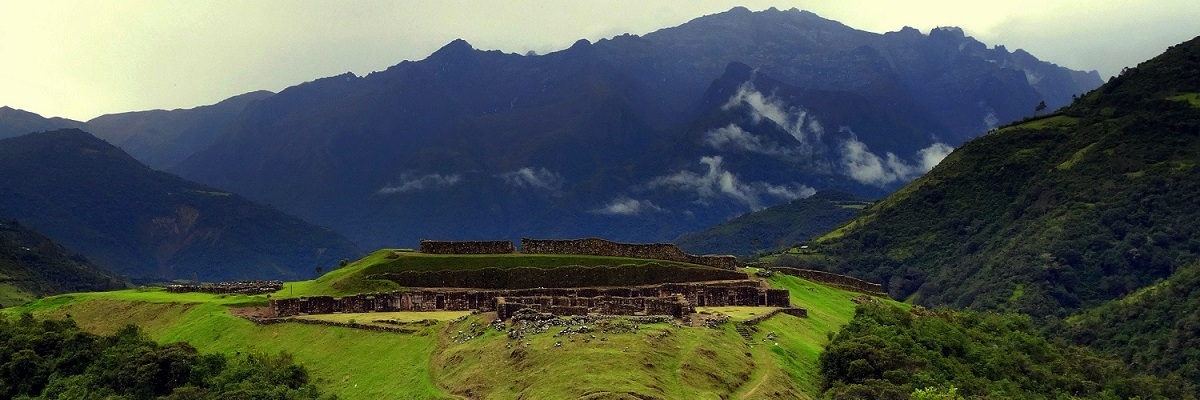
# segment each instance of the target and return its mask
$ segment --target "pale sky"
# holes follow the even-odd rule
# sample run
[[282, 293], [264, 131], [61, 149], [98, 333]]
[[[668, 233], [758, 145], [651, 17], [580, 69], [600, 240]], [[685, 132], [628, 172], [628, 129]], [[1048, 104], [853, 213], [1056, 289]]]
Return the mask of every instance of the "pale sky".
[[1104, 78], [1163, 52], [1167, 47], [1200, 35], [1200, 0], [1127, 1], [1013, 0], [987, 2], [864, 0], [782, 1], [755, 0], [736, 2], [692, 0], [574, 1], [307, 1], [285, 0], [192, 1], [130, 0], [82, 1], [0, 0], [0, 104], [51, 116], [85, 120], [107, 113], [153, 109], [192, 108], [258, 89], [277, 91], [303, 82], [347, 72], [363, 75], [408, 60], [419, 60], [455, 38], [463, 38], [478, 49], [545, 53], [563, 49], [582, 37], [594, 41], [625, 33], [642, 34], [741, 5], [756, 11], [772, 7], [805, 9], [858, 29], [880, 33], [912, 26], [926, 33], [936, 26], [958, 26], [987, 45], [1003, 44], [1011, 51], [1021, 47], [1043, 60], [1075, 69], [1098, 70]]

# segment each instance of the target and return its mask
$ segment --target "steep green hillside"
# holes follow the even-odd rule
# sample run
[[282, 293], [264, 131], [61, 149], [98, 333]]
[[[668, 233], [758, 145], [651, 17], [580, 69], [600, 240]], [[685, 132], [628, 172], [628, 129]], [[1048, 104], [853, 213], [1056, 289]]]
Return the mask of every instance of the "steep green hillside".
[[1179, 270], [1169, 279], [1070, 318], [1057, 330], [1077, 342], [1116, 356], [1133, 366], [1164, 375], [1174, 373], [1191, 382], [1200, 382], [1200, 264], [1193, 264]]
[[1096, 305], [1124, 295], [1171, 275], [1175, 269], [1192, 261], [1200, 251], [1200, 181], [1200, 109], [1187, 100], [1200, 91], [1200, 37], [1177, 46], [1127, 72], [1055, 114], [1000, 129], [962, 146], [926, 175], [868, 209], [857, 218], [821, 238], [817, 247], [828, 268], [885, 283], [893, 297], [919, 296], [917, 302], [987, 309], [1014, 309], [1044, 316]]
[[148, 168], [117, 148], [80, 130], [66, 129], [0, 140], [0, 215], [19, 220], [115, 272], [137, 278], [227, 280], [235, 279], [312, 277], [315, 266], [332, 264], [338, 259], [359, 256], [357, 247], [331, 230], [312, 225], [267, 206], [256, 204], [238, 196]]
[[859, 308], [853, 321], [835, 337], [821, 357], [821, 369], [825, 377], [826, 396], [833, 399], [880, 399], [905, 398], [940, 399], [975, 398], [1050, 399], [1077, 398], [1102, 399], [1176, 399], [1193, 398], [1189, 386], [1195, 384], [1180, 379], [1166, 380], [1133, 372], [1123, 363], [1103, 358], [1088, 349], [1057, 344], [1038, 332], [1029, 316], [968, 311], [930, 310], [921, 309], [910, 312], [892, 306], [868, 304]]
[[699, 231], [682, 235], [673, 242], [684, 251], [694, 254], [730, 254], [745, 256], [764, 250], [782, 250], [826, 232], [852, 218], [870, 203], [852, 194], [830, 191], [821, 191], [810, 197], [771, 207], [740, 216], [722, 224]]
[[[44, 318], [61, 318], [69, 315], [84, 329], [97, 333], [113, 333], [126, 323], [136, 323], [158, 342], [186, 341], [202, 352], [288, 352], [311, 372], [312, 382], [321, 390], [347, 398], [439, 399], [460, 396], [472, 398], [634, 398], [634, 393], [643, 398], [816, 398], [820, 387], [818, 356], [828, 338], [854, 315], [856, 293], [842, 291], [788, 276], [774, 276], [769, 282], [791, 291], [793, 304], [808, 309], [809, 319], [780, 314], [759, 324], [747, 342], [728, 323], [716, 329], [681, 327], [665, 323], [642, 324], [613, 321], [608, 332], [598, 331], [569, 338], [557, 334], [565, 327], [552, 327], [548, 332], [526, 335], [528, 346], [488, 327], [487, 313], [427, 326], [412, 334], [385, 333], [346, 328], [288, 323], [260, 326], [229, 314], [229, 306], [265, 303], [265, 296], [222, 296], [203, 294], [172, 294], [157, 290], [133, 290], [52, 296], [6, 312], [11, 315], [27, 311]], [[752, 315], [754, 311], [740, 310], [734, 320]], [[360, 322], [372, 318], [371, 314], [360, 314]], [[601, 329], [601, 323], [588, 323], [592, 329]], [[414, 319], [433, 314], [414, 313]]]
[[21, 225], [17, 221], [0, 219], [0, 307], [17, 305], [40, 296], [79, 291], [100, 291], [126, 288], [128, 284], [125, 279], [114, 275], [94, 265], [81, 255], [71, 252], [41, 234]]

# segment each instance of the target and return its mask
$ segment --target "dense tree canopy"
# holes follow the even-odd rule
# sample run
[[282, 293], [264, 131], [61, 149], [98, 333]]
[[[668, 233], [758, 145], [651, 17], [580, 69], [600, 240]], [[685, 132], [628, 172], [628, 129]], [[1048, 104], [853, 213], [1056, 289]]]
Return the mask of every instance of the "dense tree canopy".
[[886, 305], [867, 304], [859, 307], [856, 316], [834, 339], [819, 359], [827, 396], [834, 399], [902, 399], [954, 392], [964, 397], [1037, 399], [1076, 398], [1123, 399], [1130, 398], [1192, 398], [1188, 384], [1180, 379], [1167, 380], [1133, 372], [1122, 363], [1100, 357], [1088, 349], [1057, 344], [1048, 340], [1036, 329], [1028, 316], [967, 311], [930, 310], [918, 309], [915, 313]]

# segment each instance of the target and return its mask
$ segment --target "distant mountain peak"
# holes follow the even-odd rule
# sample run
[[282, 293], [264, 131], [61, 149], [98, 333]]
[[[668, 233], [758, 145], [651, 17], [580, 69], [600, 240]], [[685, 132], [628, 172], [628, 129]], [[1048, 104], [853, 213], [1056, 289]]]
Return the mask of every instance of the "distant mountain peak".
[[585, 38], [584, 39], [580, 39], [575, 42], [567, 49], [568, 51], [573, 50], [577, 50], [587, 48], [592, 46], [592, 42]]
[[929, 36], [932, 38], [946, 38], [961, 39], [966, 37], [965, 32], [960, 27], [952, 26], [942, 26], [931, 29]]
[[444, 59], [458, 57], [473, 53], [477, 50], [473, 46], [464, 39], [459, 38], [450, 42], [433, 53], [429, 57], [429, 59]]

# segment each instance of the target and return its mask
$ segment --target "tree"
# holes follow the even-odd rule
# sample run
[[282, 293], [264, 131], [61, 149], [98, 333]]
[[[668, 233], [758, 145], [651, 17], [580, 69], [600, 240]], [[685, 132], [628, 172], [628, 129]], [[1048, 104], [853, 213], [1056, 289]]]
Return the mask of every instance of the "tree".
[[1035, 108], [1035, 115], [1039, 114], [1047, 108], [1047, 106], [1045, 102], [1044, 101], [1040, 101], [1038, 105]]

